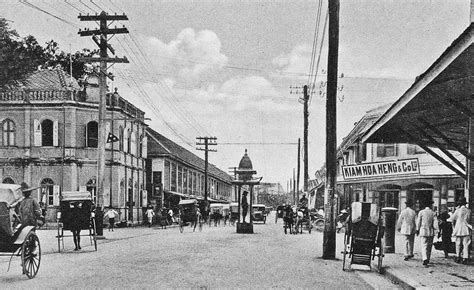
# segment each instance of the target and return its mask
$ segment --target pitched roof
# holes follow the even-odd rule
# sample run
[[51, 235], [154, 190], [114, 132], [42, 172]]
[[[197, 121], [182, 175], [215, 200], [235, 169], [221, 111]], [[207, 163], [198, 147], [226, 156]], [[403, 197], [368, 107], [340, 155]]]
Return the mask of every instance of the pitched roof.
[[[205, 166], [205, 161], [189, 151], [167, 138], [152, 129], [148, 127], [147, 129], [148, 139], [147, 150], [147, 154], [149, 158], [166, 156], [179, 161], [186, 163], [199, 169], [203, 171]], [[230, 182], [233, 178], [228, 174], [214, 165], [210, 163], [208, 165], [208, 171], [211, 176], [218, 178], [223, 181]]]
[[24, 90], [46, 90], [50, 91], [53, 90], [57, 91], [64, 90], [79, 90], [80, 87], [77, 81], [68, 74], [61, 69], [57, 68], [53, 69], [48, 69], [38, 70], [27, 75], [24, 80], [18, 82], [19, 87]]

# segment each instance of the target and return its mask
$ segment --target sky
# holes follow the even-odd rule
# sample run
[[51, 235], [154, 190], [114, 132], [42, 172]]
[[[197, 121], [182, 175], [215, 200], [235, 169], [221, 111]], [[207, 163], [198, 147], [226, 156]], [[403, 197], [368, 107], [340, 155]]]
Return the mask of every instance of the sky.
[[[129, 28], [129, 34], [115, 36], [109, 41], [119, 57], [125, 56], [130, 60], [130, 64], [117, 64], [109, 69], [117, 78], [108, 84], [111, 89], [116, 87], [121, 95], [145, 112], [149, 126], [202, 158], [204, 153], [196, 150], [196, 137], [217, 136], [217, 151], [209, 154], [209, 161], [225, 171], [238, 164], [246, 148], [258, 176], [263, 176], [263, 182], [279, 182], [285, 189], [297, 166], [298, 138], [303, 139], [303, 105], [299, 102], [301, 87], [307, 83], [312, 90], [309, 108], [309, 178], [314, 179], [314, 173], [325, 163], [325, 73], [327, 69], [327, 0], [136, 0], [132, 1], [118, 0], [34, 0], [23, 1], [3, 0], [0, 4], [0, 13], [21, 36], [33, 35], [42, 43], [54, 39], [64, 51], [75, 51], [84, 48], [95, 48], [95, 44], [90, 37], [80, 37], [77, 32], [81, 28], [96, 28], [97, 22], [80, 22], [77, 14], [108, 12], [128, 15], [129, 20], [112, 24]], [[355, 0], [340, 2], [339, 63], [338, 67], [337, 138], [339, 144], [365, 112], [398, 99], [410, 86], [470, 24], [470, 0]], [[301, 160], [301, 181], [303, 176], [303, 164]]]

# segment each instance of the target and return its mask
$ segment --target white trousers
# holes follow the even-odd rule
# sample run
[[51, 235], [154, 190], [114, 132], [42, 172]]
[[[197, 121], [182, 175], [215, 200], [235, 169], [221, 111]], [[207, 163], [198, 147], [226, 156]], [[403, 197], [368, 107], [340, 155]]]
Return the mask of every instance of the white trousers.
[[421, 251], [422, 259], [423, 261], [427, 260], [429, 261], [431, 256], [431, 252], [433, 243], [433, 236], [422, 236], [420, 237], [421, 247]]
[[463, 259], [465, 259], [469, 258], [469, 246], [471, 242], [471, 236], [470, 235], [466, 236], [456, 236], [456, 257], [460, 257], [461, 244], [463, 247], [463, 251], [462, 255]]
[[409, 256], [413, 256], [413, 252], [414, 244], [415, 234], [411, 234], [413, 235], [403, 235], [405, 239], [406, 248], [405, 251], [405, 257]]

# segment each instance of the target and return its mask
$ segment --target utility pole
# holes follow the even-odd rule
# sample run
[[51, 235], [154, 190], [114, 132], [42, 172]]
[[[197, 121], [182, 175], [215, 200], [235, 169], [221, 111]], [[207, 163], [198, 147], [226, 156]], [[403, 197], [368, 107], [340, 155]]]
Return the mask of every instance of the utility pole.
[[196, 145], [200, 146], [204, 146], [204, 148], [200, 147], [195, 149], [202, 151], [205, 151], [205, 194], [204, 199], [206, 207], [208, 206], [208, 152], [217, 152], [217, 150], [215, 149], [210, 149], [209, 146], [216, 146], [217, 144], [217, 138], [215, 137], [199, 137], [195, 138], [197, 139]]
[[336, 139], [337, 135], [336, 128], [336, 114], [338, 67], [339, 22], [339, 0], [328, 0], [329, 24], [329, 40], [327, 86], [326, 115], [326, 176], [325, 199], [325, 223], [323, 239], [323, 259], [335, 259], [336, 237], [334, 205], [334, 200], [336, 188], [336, 172], [337, 168], [336, 159]]
[[300, 138], [298, 138], [298, 142], [297, 159], [297, 178], [296, 187], [297, 193], [296, 204], [299, 205], [299, 192], [300, 174], [300, 154], [300, 147], [301, 149], [300, 142]]
[[296, 205], [296, 183], [295, 172], [295, 168], [293, 168], [293, 182], [292, 186], [293, 190], [293, 205]]
[[306, 84], [303, 88], [304, 100], [304, 141], [303, 139], [304, 147], [303, 149], [304, 153], [304, 179], [303, 183], [304, 187], [304, 193], [308, 193], [308, 182], [309, 180], [308, 165], [308, 116], [309, 118], [308, 107], [309, 98], [308, 91], [308, 87]]
[[[97, 207], [101, 214], [102, 207], [104, 203], [104, 186], [105, 164], [105, 147], [107, 135], [105, 131], [106, 102], [107, 82], [107, 77], [111, 77], [107, 73], [107, 63], [128, 63], [129, 61], [125, 58], [108, 58], [108, 51], [115, 55], [115, 51], [108, 42], [110, 35], [129, 33], [128, 32], [127, 28], [109, 28], [106, 22], [111, 21], [128, 20], [128, 18], [125, 14], [121, 15], [110, 15], [103, 11], [98, 15], [79, 15], [78, 18], [82, 21], [99, 21], [100, 28], [95, 30], [79, 30], [78, 34], [81, 36], [92, 36], [93, 41], [100, 47], [100, 57], [85, 57], [80, 60], [84, 62], [100, 62], [99, 79], [99, 107], [98, 162], [97, 185]], [[99, 235], [102, 235], [102, 227], [97, 231]], [[98, 216], [98, 220], [102, 217]]]

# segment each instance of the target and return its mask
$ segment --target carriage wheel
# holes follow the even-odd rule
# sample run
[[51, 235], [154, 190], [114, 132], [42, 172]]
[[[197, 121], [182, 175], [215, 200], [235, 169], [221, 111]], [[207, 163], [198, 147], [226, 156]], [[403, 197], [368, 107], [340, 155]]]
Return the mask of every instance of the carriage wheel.
[[30, 279], [34, 278], [39, 270], [41, 258], [41, 249], [39, 240], [35, 232], [30, 231], [27, 235], [22, 245], [21, 253], [21, 257], [23, 272]]
[[317, 220], [315, 223], [315, 230], [321, 232], [324, 230], [324, 221], [322, 220]]
[[95, 218], [92, 218], [93, 234], [93, 238], [95, 251], [97, 251], [97, 240], [96, 235], [97, 237], [96, 230], [96, 223]]

